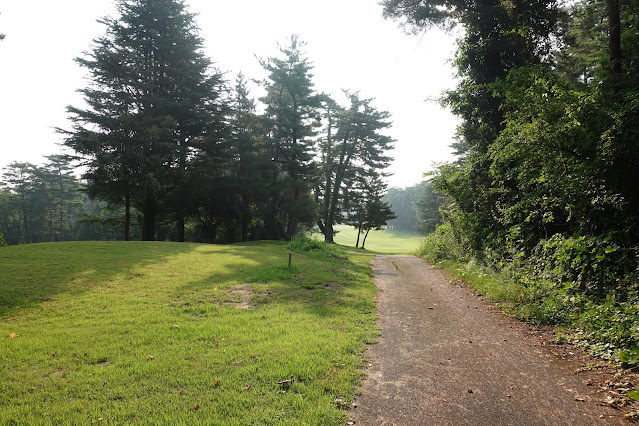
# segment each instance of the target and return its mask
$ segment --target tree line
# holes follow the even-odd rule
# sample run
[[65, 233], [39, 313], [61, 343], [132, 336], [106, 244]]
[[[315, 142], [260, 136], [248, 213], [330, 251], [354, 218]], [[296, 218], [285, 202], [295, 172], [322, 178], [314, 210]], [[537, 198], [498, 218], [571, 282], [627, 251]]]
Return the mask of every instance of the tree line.
[[[64, 144], [74, 152], [72, 158], [83, 167], [82, 192], [89, 200], [99, 200], [106, 211], [117, 214], [122, 239], [230, 242], [259, 239], [288, 240], [309, 227], [318, 226], [327, 242], [333, 242], [333, 225], [347, 221], [363, 230], [381, 226], [392, 213], [381, 199], [386, 189], [384, 169], [389, 165], [393, 140], [389, 135], [390, 113], [376, 109], [372, 99], [363, 98], [356, 92], [344, 91], [345, 105], [314, 89], [312, 65], [303, 52], [304, 43], [295, 35], [279, 48], [279, 55], [259, 60], [268, 77], [258, 82], [265, 94], [257, 100], [251, 96], [247, 77], [241, 74], [231, 84], [203, 53], [203, 43], [191, 13], [183, 0], [117, 0], [118, 17], [99, 20], [106, 28], [105, 34], [93, 40], [92, 48], [75, 60], [88, 74], [89, 84], [80, 90], [86, 106], [67, 108], [72, 127], [58, 130], [64, 137]], [[4, 197], [19, 199], [21, 185], [8, 175], [19, 172], [21, 165], [13, 164], [5, 178]], [[1, 224], [9, 235], [20, 221], [21, 242], [34, 241], [23, 216]]]
[[396, 217], [387, 221], [388, 229], [424, 235], [433, 233], [442, 220], [440, 212], [440, 208], [444, 201], [442, 195], [436, 191], [432, 181], [425, 181], [405, 188], [393, 187], [388, 188], [387, 192], [383, 199], [390, 205]]
[[[639, 100], [639, 2], [621, 0], [560, 2], [556, 0], [523, 1], [479, 0], [436, 0], [432, 1], [384, 0], [386, 17], [397, 19], [410, 31], [420, 31], [431, 26], [463, 27], [454, 61], [459, 82], [456, 88], [443, 94], [440, 101], [462, 119], [454, 145], [457, 161], [440, 166], [431, 181], [446, 200], [442, 213], [445, 221], [428, 243], [433, 259], [474, 259], [499, 271], [510, 271], [538, 300], [540, 310], [547, 310], [560, 320], [577, 315], [592, 301], [608, 301], [612, 310], [637, 300], [639, 224]], [[633, 340], [639, 344], [639, 333]]]

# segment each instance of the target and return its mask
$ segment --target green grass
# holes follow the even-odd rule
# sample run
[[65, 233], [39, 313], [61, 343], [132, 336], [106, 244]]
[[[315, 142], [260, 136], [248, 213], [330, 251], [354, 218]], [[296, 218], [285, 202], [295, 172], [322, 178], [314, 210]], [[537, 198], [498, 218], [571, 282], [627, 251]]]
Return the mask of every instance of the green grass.
[[[366, 241], [366, 249], [373, 252], [389, 254], [415, 254], [423, 241], [423, 237], [418, 236], [410, 233], [390, 230], [384, 230], [380, 231], [370, 231]], [[357, 231], [354, 227], [343, 225], [337, 225], [334, 230], [338, 231], [335, 237], [335, 242], [338, 244], [351, 247], [355, 246], [357, 239]], [[363, 233], [360, 239], [360, 247], [363, 237]]]
[[363, 349], [376, 337], [374, 297], [376, 290], [370, 278], [369, 256], [348, 255], [349, 259], [328, 259], [293, 253], [293, 269], [287, 269], [288, 251], [284, 244], [266, 242], [223, 246], [176, 243], [122, 242], [79, 242], [0, 247], [0, 424], [242, 424], [344, 424], [345, 412], [362, 377]]

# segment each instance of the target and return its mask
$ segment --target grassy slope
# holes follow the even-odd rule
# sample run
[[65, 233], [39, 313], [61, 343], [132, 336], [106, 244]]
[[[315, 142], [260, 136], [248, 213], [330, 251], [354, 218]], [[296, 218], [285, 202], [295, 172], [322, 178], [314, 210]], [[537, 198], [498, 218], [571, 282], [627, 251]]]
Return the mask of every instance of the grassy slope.
[[[371, 283], [368, 256], [350, 255], [352, 261], [319, 259], [293, 253], [293, 270], [286, 269], [287, 248], [281, 243], [260, 243], [225, 246], [166, 243], [79, 242], [4, 247], [0, 251], [0, 423], [39, 424], [56, 423], [85, 424], [103, 421], [112, 423], [217, 424], [344, 424], [343, 404], [348, 404], [363, 373], [360, 369], [364, 345], [375, 336], [374, 302], [375, 286]], [[241, 309], [228, 303], [249, 297], [253, 309]], [[284, 380], [291, 380], [291, 385], [277, 385]]]
[[[375, 252], [391, 254], [414, 254], [420, 246], [424, 238], [410, 233], [388, 230], [382, 231], [371, 231], [366, 240], [366, 249]], [[335, 238], [337, 244], [354, 247], [357, 240], [357, 230], [352, 227], [344, 225], [339, 225], [335, 227], [338, 232]], [[360, 239], [360, 246], [363, 236]]]

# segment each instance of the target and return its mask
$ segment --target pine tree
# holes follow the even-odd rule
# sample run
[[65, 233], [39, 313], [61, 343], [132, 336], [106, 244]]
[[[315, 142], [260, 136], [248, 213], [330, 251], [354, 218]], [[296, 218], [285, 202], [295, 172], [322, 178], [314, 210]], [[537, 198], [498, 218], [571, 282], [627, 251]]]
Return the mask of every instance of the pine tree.
[[[289, 46], [280, 47], [281, 58], [272, 57], [261, 64], [269, 73], [268, 79], [263, 83], [267, 93], [261, 100], [266, 106], [265, 115], [271, 157], [280, 172], [272, 178], [280, 180], [280, 190], [272, 193], [269, 210], [265, 219], [270, 238], [277, 239], [282, 237], [289, 240], [296, 234], [299, 224], [313, 221], [315, 207], [310, 195], [315, 173], [313, 159], [315, 149], [313, 137], [319, 124], [319, 115], [320, 97], [314, 92], [311, 72], [312, 66], [302, 52], [303, 43], [295, 36], [291, 36]], [[278, 225], [276, 218], [280, 204], [285, 222]], [[281, 236], [280, 228], [285, 233]]]
[[177, 240], [184, 239], [184, 212], [175, 194], [183, 193], [187, 175], [193, 159], [208, 146], [209, 150], [223, 134], [225, 106], [222, 100], [222, 78], [202, 52], [202, 41], [190, 13], [182, 0], [117, 0], [118, 19], [108, 17], [100, 20], [106, 27], [106, 34], [94, 40], [95, 48], [76, 61], [89, 72], [91, 84], [81, 91], [88, 105], [87, 109], [67, 107], [74, 128], [66, 133], [66, 145], [77, 151], [85, 161], [89, 195], [125, 208], [125, 239], [129, 238], [131, 207], [137, 208], [143, 215], [142, 240], [154, 240], [158, 219], [162, 216], [177, 223]]
[[347, 93], [351, 106], [346, 110], [336, 108], [334, 102], [327, 100], [326, 105], [327, 132], [320, 145], [321, 159], [321, 174], [322, 180], [316, 189], [316, 198], [320, 204], [320, 216], [317, 222], [326, 242], [333, 243], [334, 231], [332, 226], [339, 221], [344, 200], [344, 186], [348, 185], [365, 174], [381, 176], [385, 168], [389, 165], [391, 158], [385, 153], [392, 148], [393, 138], [380, 133], [391, 125], [389, 121], [390, 113], [383, 111], [379, 111], [371, 105], [372, 99], [360, 99], [357, 93], [353, 94]]

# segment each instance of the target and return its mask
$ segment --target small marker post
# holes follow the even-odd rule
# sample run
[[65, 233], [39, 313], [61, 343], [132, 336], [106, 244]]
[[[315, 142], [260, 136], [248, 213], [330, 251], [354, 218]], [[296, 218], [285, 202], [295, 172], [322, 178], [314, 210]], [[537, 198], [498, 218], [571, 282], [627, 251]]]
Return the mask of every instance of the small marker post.
[[288, 256], [288, 266], [289, 270], [291, 268], [292, 258], [292, 252], [289, 251]]

